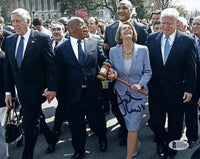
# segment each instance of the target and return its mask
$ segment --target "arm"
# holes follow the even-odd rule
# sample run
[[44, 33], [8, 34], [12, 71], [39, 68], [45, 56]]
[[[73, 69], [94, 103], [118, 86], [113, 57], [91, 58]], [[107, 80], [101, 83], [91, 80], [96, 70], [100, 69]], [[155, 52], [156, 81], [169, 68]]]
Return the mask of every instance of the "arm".
[[46, 96], [49, 103], [53, 100], [56, 95], [57, 83], [57, 76], [56, 61], [55, 56], [52, 51], [53, 50], [52, 47], [51, 42], [49, 37], [44, 37], [46, 38], [44, 44], [44, 54], [46, 67], [47, 77], [47, 85], [48, 89], [44, 92], [45, 97]]
[[189, 44], [188, 42], [188, 48], [189, 48], [186, 55], [187, 55], [186, 58], [185, 76], [185, 90], [183, 98], [184, 100], [183, 102], [185, 103], [190, 101], [192, 97], [192, 93], [194, 92], [195, 83], [196, 75], [196, 68], [195, 51], [195, 41], [193, 40], [191, 40]]
[[150, 64], [149, 56], [149, 52], [147, 47], [144, 48], [143, 64], [143, 74], [141, 79], [139, 83], [141, 85], [138, 85], [142, 88], [143, 87], [147, 89], [147, 85], [151, 77], [152, 73], [152, 72]]

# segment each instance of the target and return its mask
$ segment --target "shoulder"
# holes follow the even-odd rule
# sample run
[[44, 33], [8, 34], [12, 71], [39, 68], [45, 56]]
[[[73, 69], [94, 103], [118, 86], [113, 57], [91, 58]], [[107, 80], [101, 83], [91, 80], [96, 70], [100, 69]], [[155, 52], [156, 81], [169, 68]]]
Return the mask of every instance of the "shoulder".
[[118, 26], [119, 22], [120, 21], [115, 21], [114, 23], [110, 24], [105, 28], [108, 29]]
[[185, 42], [189, 42], [194, 43], [195, 41], [195, 39], [191, 36], [183, 33], [179, 31], [177, 31], [177, 36], [175, 37], [181, 39]]
[[132, 22], [135, 28], [138, 29], [142, 29], [140, 30], [147, 29], [145, 25], [141, 23], [136, 21], [137, 20], [133, 20]]
[[118, 51], [122, 50], [122, 45], [116, 45], [118, 46], [111, 47], [110, 50], [110, 54], [120, 52]]

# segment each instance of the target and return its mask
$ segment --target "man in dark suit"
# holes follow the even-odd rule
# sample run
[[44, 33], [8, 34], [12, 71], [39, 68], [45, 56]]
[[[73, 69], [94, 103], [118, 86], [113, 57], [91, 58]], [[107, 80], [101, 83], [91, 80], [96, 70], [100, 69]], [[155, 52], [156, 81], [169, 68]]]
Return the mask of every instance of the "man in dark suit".
[[147, 30], [149, 36], [150, 33], [154, 33], [154, 31], [153, 27], [155, 22], [160, 20], [160, 16], [161, 12], [160, 10], [154, 10], [156, 11], [152, 12], [151, 17], [151, 25]]
[[88, 120], [90, 127], [95, 133], [99, 139], [99, 145], [100, 151], [106, 151], [107, 144], [106, 133], [106, 124], [104, 115], [101, 106], [97, 105], [100, 87], [100, 81], [96, 77], [98, 71], [98, 67], [102, 65], [102, 64], [105, 59], [104, 53], [100, 44], [98, 44], [98, 40], [91, 38], [85, 38], [85, 34], [87, 34], [87, 30], [83, 20], [77, 17], [71, 18], [68, 23], [68, 29], [70, 38], [64, 42], [56, 48], [56, 54], [58, 59], [59, 75], [59, 79], [62, 79], [63, 83], [63, 90], [67, 105], [67, 114], [71, 133], [72, 137], [72, 144], [75, 152], [71, 159], [78, 159], [83, 157], [85, 151], [86, 133], [86, 129], [84, 117], [87, 115]]
[[185, 113], [186, 134], [187, 140], [188, 138], [189, 148], [190, 148], [194, 146], [198, 138], [198, 105], [197, 105], [200, 95], [200, 83], [198, 82], [200, 79], [200, 16], [198, 16], [193, 19], [192, 28], [193, 36], [195, 40], [195, 44], [197, 51], [197, 58], [198, 56], [197, 63], [197, 77], [196, 82], [197, 80], [195, 87], [195, 91], [193, 95], [192, 99], [188, 104], [187, 102]]
[[[58, 104], [55, 113], [54, 123], [54, 127], [53, 129], [56, 134], [60, 135], [61, 133], [61, 128], [63, 121], [67, 118], [66, 111], [66, 106], [64, 105], [64, 101], [65, 97], [61, 91], [62, 86], [63, 82], [59, 82], [58, 87], [57, 94], [56, 99], [57, 97]], [[53, 22], [51, 26], [52, 38], [52, 46], [54, 51], [56, 46], [57, 47], [62, 44], [65, 40], [67, 40], [64, 36], [64, 25], [62, 23], [58, 22]], [[54, 52], [55, 54], [55, 51]]]
[[[31, 23], [30, 15], [25, 9], [20, 8], [12, 11], [12, 22], [16, 32], [16, 34], [10, 36], [6, 39], [5, 48], [6, 57], [5, 58], [5, 66], [4, 73], [6, 98], [5, 99], [6, 105], [10, 108], [12, 108], [12, 96], [10, 93], [15, 85], [18, 93], [19, 100], [23, 108], [23, 127], [25, 138], [25, 144], [22, 156], [22, 159], [33, 159], [33, 154], [34, 148], [38, 134], [39, 126], [39, 117], [41, 113], [41, 104], [47, 99], [42, 95], [45, 88], [49, 89], [44, 93], [50, 103], [56, 95], [57, 79], [56, 69], [55, 58], [52, 52], [52, 48], [51, 43], [49, 37], [43, 34], [32, 30], [28, 28]], [[55, 145], [56, 141], [55, 142], [53, 137], [52, 141]]]
[[[133, 11], [133, 7], [131, 2], [127, 0], [122, 0], [118, 5], [117, 9], [117, 13], [119, 18], [119, 20], [110, 25], [106, 27], [104, 41], [104, 48], [105, 52], [108, 57], [110, 48], [116, 46], [117, 44], [115, 40], [115, 35], [119, 26], [122, 22], [129, 21], [133, 23], [131, 24], [135, 27], [137, 34], [137, 44], [141, 44], [144, 45], [147, 39], [147, 34], [146, 27], [142, 24], [137, 22], [133, 19], [131, 19], [131, 18]], [[118, 105], [116, 101], [116, 96], [113, 92], [113, 89], [114, 83], [110, 84], [109, 82], [110, 100], [112, 106], [112, 110], [118, 121], [121, 127], [120, 126], [119, 134], [118, 134], [121, 139], [120, 142], [120, 146], [122, 146], [126, 145], [127, 137], [127, 131], [124, 120], [119, 110]]]
[[[161, 12], [161, 18], [162, 32], [155, 33], [150, 35], [147, 42], [149, 51], [150, 59], [152, 70], [152, 77], [149, 83], [149, 105], [150, 119], [149, 124], [154, 133], [157, 140], [157, 152], [160, 156], [164, 154], [165, 159], [173, 159], [176, 154], [176, 151], [169, 148], [168, 145], [171, 141], [180, 139], [182, 134], [183, 120], [185, 108], [185, 103], [191, 100], [194, 89], [196, 74], [196, 56], [195, 52], [194, 39], [176, 30], [176, 26], [179, 13], [175, 9], [171, 8], [167, 8]], [[168, 116], [168, 131], [165, 130], [166, 113]]]

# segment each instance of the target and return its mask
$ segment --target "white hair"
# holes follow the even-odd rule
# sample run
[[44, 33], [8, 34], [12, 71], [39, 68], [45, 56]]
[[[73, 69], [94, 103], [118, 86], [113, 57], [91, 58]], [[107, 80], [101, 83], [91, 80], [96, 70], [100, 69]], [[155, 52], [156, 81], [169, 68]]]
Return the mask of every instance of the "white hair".
[[[26, 23], [29, 18], [30, 22], [31, 22], [31, 17], [28, 11], [22, 8], [18, 8], [16, 9], [12, 12], [11, 19], [13, 19], [13, 14], [17, 13], [18, 14], [25, 20]], [[32, 23], [30, 23], [30, 24], [31, 24]]]
[[184, 28], [186, 26], [188, 26], [186, 18], [182, 17], [179, 17], [178, 20], [183, 23]]
[[193, 21], [196, 20], [200, 20], [200, 16], [198, 16], [194, 18]]
[[175, 22], [176, 21], [177, 21], [179, 16], [179, 12], [174, 8], [168, 8], [164, 9], [161, 13], [161, 15], [160, 19], [162, 22], [162, 18], [165, 17], [173, 17]]

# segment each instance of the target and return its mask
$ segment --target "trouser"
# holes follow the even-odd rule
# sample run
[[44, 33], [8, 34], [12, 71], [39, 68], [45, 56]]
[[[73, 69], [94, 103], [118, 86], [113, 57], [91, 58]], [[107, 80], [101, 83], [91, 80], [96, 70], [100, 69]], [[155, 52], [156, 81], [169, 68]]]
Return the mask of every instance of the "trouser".
[[86, 134], [85, 115], [87, 116], [90, 127], [98, 137], [100, 142], [101, 141], [106, 141], [106, 124], [105, 117], [102, 110], [101, 106], [97, 104], [97, 101], [92, 101], [94, 100], [89, 101], [90, 99], [91, 98], [87, 96], [86, 89], [83, 89], [81, 95], [80, 101], [77, 103], [71, 103], [67, 104], [68, 108], [67, 110], [68, 114], [68, 117], [69, 125], [72, 137], [72, 144], [75, 151], [75, 153], [83, 153], [85, 152]]

